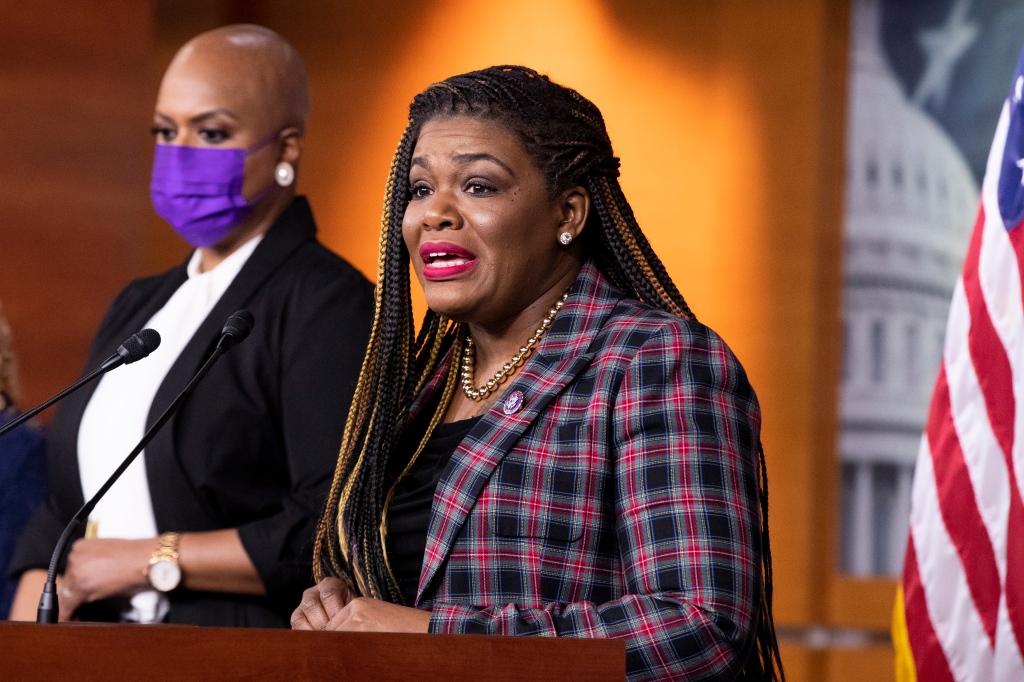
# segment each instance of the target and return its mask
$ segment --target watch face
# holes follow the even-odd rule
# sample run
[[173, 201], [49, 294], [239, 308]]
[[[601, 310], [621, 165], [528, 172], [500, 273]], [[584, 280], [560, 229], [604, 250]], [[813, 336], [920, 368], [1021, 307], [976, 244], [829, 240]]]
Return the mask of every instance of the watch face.
[[162, 592], [167, 592], [177, 587], [181, 578], [181, 571], [179, 565], [175, 562], [168, 560], [162, 560], [156, 562], [150, 566], [149, 575], [149, 582], [156, 589]]

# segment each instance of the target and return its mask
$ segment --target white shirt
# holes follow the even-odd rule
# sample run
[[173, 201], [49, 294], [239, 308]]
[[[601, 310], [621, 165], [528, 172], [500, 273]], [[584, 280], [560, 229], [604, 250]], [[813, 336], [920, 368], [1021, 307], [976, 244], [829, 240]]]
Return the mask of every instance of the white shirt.
[[[81, 419], [77, 444], [80, 475], [84, 499], [91, 498], [144, 435], [147, 417], [156, 393], [174, 363], [262, 239], [261, 234], [249, 240], [209, 272], [199, 273], [200, 251], [196, 250], [187, 266], [188, 278], [145, 326], [160, 332], [160, 347], [144, 360], [112, 370], [101, 379]], [[144, 450], [96, 506], [89, 519], [96, 526], [96, 536], [103, 538], [142, 539], [156, 537], [157, 530], [145, 468]], [[155, 590], [147, 590], [131, 597], [131, 608], [121, 613], [123, 619], [143, 623], [161, 622], [169, 609], [166, 597]]]

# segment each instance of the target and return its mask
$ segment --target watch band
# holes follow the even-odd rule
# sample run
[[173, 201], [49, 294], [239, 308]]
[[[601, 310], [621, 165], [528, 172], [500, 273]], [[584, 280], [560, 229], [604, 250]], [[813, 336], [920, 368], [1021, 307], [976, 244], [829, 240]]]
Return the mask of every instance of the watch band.
[[162, 560], [169, 560], [177, 563], [179, 558], [179, 553], [178, 549], [180, 541], [181, 533], [175, 532], [169, 532], [161, 534], [159, 547], [154, 552], [151, 558], [151, 563]]

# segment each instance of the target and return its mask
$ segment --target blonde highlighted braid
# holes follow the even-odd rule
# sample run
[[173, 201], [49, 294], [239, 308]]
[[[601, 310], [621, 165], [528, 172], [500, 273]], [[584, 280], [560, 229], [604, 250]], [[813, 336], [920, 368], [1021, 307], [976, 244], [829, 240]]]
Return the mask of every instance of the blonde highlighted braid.
[[[400, 230], [410, 195], [409, 174], [413, 152], [421, 127], [431, 119], [464, 116], [496, 122], [517, 136], [545, 179], [551, 198], [573, 187], [586, 187], [593, 206], [582, 235], [587, 255], [613, 284], [627, 295], [687, 320], [694, 316], [640, 228], [618, 182], [619, 168], [600, 110], [585, 97], [524, 66], [499, 66], [453, 77], [427, 87], [410, 105], [410, 120], [395, 153], [387, 181], [381, 227], [375, 313], [370, 341], [346, 424], [338, 465], [316, 538], [314, 568], [317, 580], [329, 575], [342, 578], [360, 594], [396, 603], [404, 602], [386, 556], [386, 511], [395, 481], [388, 479], [389, 460], [404, 453], [395, 452], [412, 404], [429, 379], [441, 371], [448, 372], [442, 398], [412, 459], [402, 462], [407, 472], [448, 408], [456, 387], [457, 366], [467, 333], [459, 326], [429, 310], [416, 336], [412, 316], [409, 257]], [[754, 647], [739, 679], [781, 679], [782, 671], [771, 613], [772, 577], [767, 521], [767, 484], [763, 454], [759, 451], [761, 487], [762, 604]], [[439, 367], [446, 356], [450, 366]]]

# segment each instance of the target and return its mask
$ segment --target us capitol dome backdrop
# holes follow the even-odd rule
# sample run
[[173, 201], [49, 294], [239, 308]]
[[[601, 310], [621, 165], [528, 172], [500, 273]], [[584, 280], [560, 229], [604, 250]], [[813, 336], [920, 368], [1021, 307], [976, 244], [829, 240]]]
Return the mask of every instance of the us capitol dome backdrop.
[[907, 98], [882, 54], [879, 4], [874, 0], [855, 2], [852, 60], [850, 75], [845, 205], [844, 362], [840, 396], [840, 455], [842, 463], [842, 568], [853, 575], [899, 574], [907, 537], [913, 469], [942, 352], [947, 315], [976, 213], [979, 191], [966, 159], [942, 127]]

